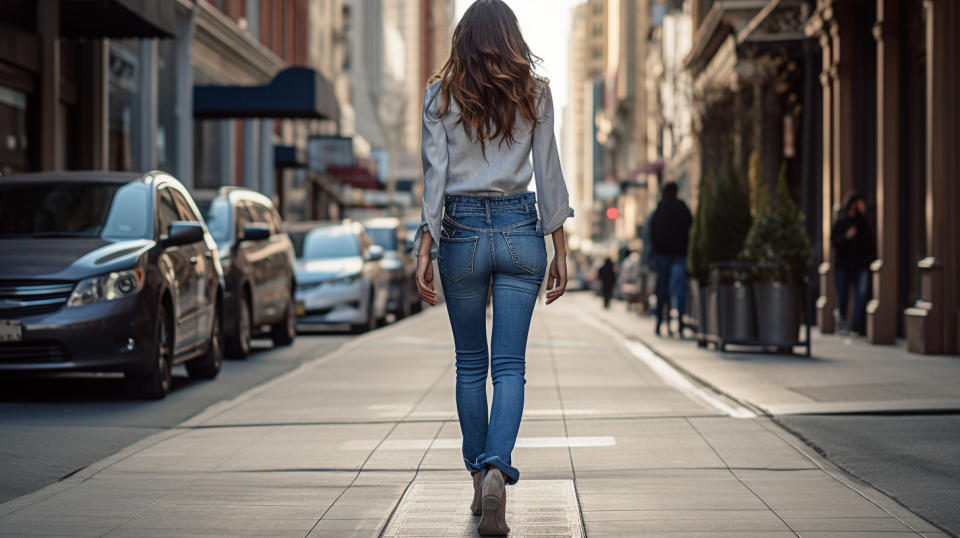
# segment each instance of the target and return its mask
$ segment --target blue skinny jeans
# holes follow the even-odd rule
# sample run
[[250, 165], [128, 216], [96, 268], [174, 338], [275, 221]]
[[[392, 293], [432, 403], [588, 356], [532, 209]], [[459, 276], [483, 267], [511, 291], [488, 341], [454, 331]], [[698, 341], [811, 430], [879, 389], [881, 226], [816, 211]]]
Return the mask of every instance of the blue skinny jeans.
[[687, 258], [683, 256], [656, 255], [655, 260], [657, 276], [656, 286], [657, 304], [657, 320], [664, 319], [669, 323], [671, 312], [671, 299], [674, 299], [682, 328], [683, 316], [685, 312], [686, 300]]
[[[537, 216], [535, 194], [529, 193], [485, 197], [447, 195], [439, 247], [438, 267], [456, 347], [456, 402], [463, 440], [462, 455], [468, 469], [484, 472], [490, 466], [501, 469], [510, 485], [518, 480], [520, 471], [512, 465], [511, 458], [523, 412], [525, 376], [525, 352], [531, 317], [546, 270], [546, 250], [544, 237], [536, 231]], [[486, 335], [486, 304], [492, 284], [493, 326], [489, 352]], [[489, 366], [492, 378], [493, 400], [488, 421], [486, 387]]]

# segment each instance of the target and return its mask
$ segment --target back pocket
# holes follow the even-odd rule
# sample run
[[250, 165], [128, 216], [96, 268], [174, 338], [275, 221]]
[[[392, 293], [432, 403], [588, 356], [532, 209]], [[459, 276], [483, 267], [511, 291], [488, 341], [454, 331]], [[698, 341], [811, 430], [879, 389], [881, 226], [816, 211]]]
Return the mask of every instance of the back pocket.
[[474, 263], [478, 237], [459, 237], [453, 238], [440, 236], [438, 264], [439, 271], [452, 282], [457, 282], [471, 275], [474, 270]]
[[531, 274], [537, 274], [545, 268], [546, 262], [546, 249], [544, 236], [533, 230], [504, 230], [502, 233], [515, 266]]

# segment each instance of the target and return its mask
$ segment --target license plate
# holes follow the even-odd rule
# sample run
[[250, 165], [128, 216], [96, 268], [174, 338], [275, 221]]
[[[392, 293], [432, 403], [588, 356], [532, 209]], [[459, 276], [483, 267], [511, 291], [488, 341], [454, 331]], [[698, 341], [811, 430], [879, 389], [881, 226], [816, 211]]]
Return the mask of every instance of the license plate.
[[296, 304], [296, 308], [297, 316], [302, 316], [306, 314], [306, 309], [305, 305], [303, 301], [297, 301]]
[[18, 342], [22, 340], [22, 326], [20, 320], [0, 320], [0, 342]]

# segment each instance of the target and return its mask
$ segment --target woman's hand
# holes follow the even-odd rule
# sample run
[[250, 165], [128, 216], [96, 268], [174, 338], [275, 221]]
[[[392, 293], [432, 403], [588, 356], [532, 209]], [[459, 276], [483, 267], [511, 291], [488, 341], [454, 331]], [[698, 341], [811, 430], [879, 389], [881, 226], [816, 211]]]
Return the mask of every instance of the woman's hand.
[[417, 257], [417, 270], [416, 275], [418, 290], [421, 299], [431, 305], [437, 306], [436, 291], [433, 283], [434, 277], [432, 262], [430, 255], [432, 240], [430, 233], [425, 231], [422, 234], [420, 250]]
[[556, 253], [550, 265], [548, 283], [548, 290], [546, 294], [546, 304], [549, 305], [564, 294], [568, 279], [567, 274], [567, 266], [565, 253]]
[[549, 270], [548, 285], [546, 296], [546, 304], [549, 305], [564, 294], [568, 280], [567, 275], [566, 252], [564, 232], [562, 227], [552, 233], [555, 254]]

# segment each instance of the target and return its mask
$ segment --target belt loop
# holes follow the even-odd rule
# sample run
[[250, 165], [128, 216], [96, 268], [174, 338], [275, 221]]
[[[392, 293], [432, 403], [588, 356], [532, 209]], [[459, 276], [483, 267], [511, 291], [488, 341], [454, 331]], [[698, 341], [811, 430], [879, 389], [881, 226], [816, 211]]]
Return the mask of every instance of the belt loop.
[[492, 225], [491, 214], [491, 200], [489, 199], [484, 200], [485, 216], [487, 225]]
[[457, 200], [455, 199], [453, 199], [451, 205], [451, 213], [454, 215], [458, 214], [457, 213]]

